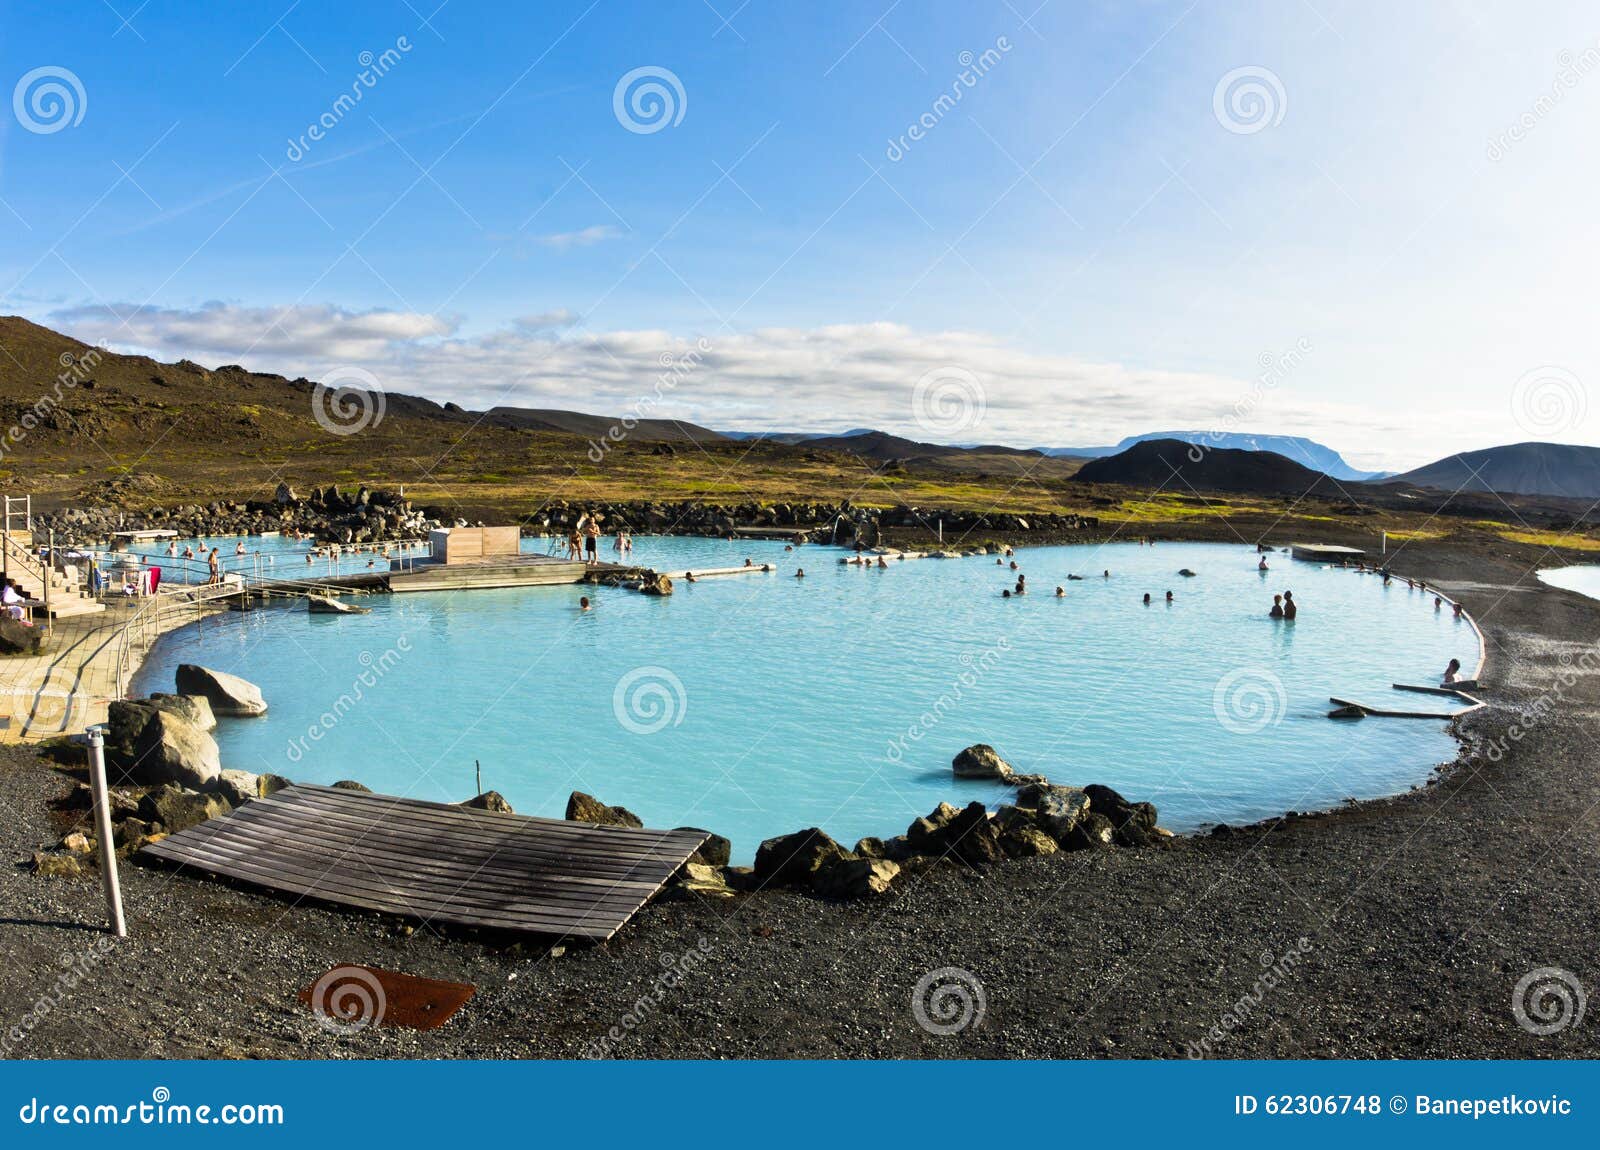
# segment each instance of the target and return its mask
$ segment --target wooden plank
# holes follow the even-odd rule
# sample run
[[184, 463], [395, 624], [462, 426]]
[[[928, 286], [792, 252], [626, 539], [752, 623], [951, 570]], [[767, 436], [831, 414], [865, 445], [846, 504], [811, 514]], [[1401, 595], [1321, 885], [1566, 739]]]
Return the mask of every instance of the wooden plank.
[[567, 908], [544, 904], [506, 905], [504, 900], [465, 901], [458, 894], [440, 898], [437, 892], [403, 888], [392, 884], [350, 880], [342, 876], [308, 873], [302, 868], [278, 862], [258, 851], [236, 856], [224, 852], [194, 859], [178, 848], [163, 849], [167, 843], [158, 843], [149, 848], [152, 854], [212, 872], [336, 903], [346, 903], [395, 913], [475, 925], [486, 925], [554, 934], [574, 930], [586, 933], [591, 925], [605, 923], [605, 934], [612, 933], [644, 900], [621, 909], [596, 903], [587, 907]]
[[401, 874], [421, 885], [447, 885], [470, 880], [485, 891], [506, 893], [547, 892], [557, 900], [569, 897], [590, 902], [646, 897], [653, 892], [655, 867], [617, 874], [598, 875], [538, 862], [531, 864], [487, 854], [476, 857], [438, 858], [434, 849], [420, 862], [414, 843], [410, 849], [396, 844], [377, 844], [364, 839], [354, 845], [307, 839], [302, 841], [284, 833], [284, 829], [241, 823], [226, 834], [204, 842], [207, 849], [220, 840], [225, 844], [267, 848], [304, 855], [307, 863], [330, 873]]
[[600, 877], [545, 864], [519, 865], [489, 853], [446, 859], [439, 858], [436, 845], [422, 862], [414, 851], [408, 853], [397, 843], [375, 843], [364, 837], [353, 844], [307, 837], [291, 839], [283, 833], [299, 828], [254, 824], [241, 819], [204, 843], [209, 848], [222, 849], [217, 840], [224, 840], [228, 845], [268, 846], [283, 852], [296, 852], [328, 873], [360, 869], [380, 873], [386, 868], [405, 868], [403, 872], [423, 885], [435, 879], [442, 884], [476, 877], [482, 889], [522, 893], [532, 888], [549, 889], [555, 898], [569, 894], [589, 901], [653, 891], [653, 884], [639, 876], [643, 871]]
[[[658, 830], [623, 827], [572, 820], [544, 819], [395, 796], [381, 796], [387, 804], [408, 806], [416, 818], [435, 818], [463, 828], [487, 833], [493, 829], [496, 820], [508, 820], [506, 824], [520, 828], [531, 821], [552, 834], [581, 840], [603, 841], [611, 851], [648, 851], [664, 843], [676, 847], [682, 842], [703, 841], [704, 832], [687, 829]], [[298, 795], [304, 791], [307, 798], [337, 804], [342, 803], [349, 809], [371, 809], [364, 801], [365, 793], [311, 784], [296, 784], [292, 789]]]
[[[678, 852], [663, 852], [621, 858], [592, 851], [581, 852], [546, 846], [533, 840], [521, 842], [505, 839], [498, 842], [468, 843], [453, 835], [443, 841], [435, 837], [430, 848], [436, 856], [451, 861], [471, 862], [490, 855], [504, 859], [507, 865], [532, 866], [550, 866], [559, 869], [583, 866], [586, 872], [599, 877], [628, 878], [639, 871], [639, 866], [671, 861]], [[337, 815], [322, 815], [313, 826], [301, 820], [277, 818], [267, 809], [253, 810], [260, 803], [251, 803], [237, 813], [248, 823], [261, 822], [266, 829], [292, 829], [314, 840], [326, 839], [332, 845], [371, 841], [376, 846], [404, 846], [418, 841], [415, 835], [407, 836], [380, 825], [345, 819]]]
[[1466, 711], [1447, 713], [1413, 712], [1379, 708], [1338, 697], [1330, 697], [1331, 702], [1342, 707], [1352, 707], [1374, 717], [1450, 720]]
[[462, 913], [496, 913], [513, 906], [533, 908], [533, 912], [555, 924], [583, 921], [595, 916], [630, 915], [654, 890], [641, 894], [635, 891], [625, 895], [576, 897], [566, 901], [548, 896], [541, 890], [510, 891], [498, 891], [488, 898], [485, 885], [474, 883], [471, 868], [462, 869], [455, 881], [409, 880], [404, 886], [383, 880], [383, 872], [332, 867], [325, 855], [287, 850], [273, 842], [268, 860], [261, 846], [227, 835], [206, 843], [203, 859], [181, 859], [220, 873], [229, 873], [228, 866], [252, 867], [302, 883], [307, 890], [336, 901], [338, 892], [360, 893], [369, 891], [433, 906], [449, 906]]
[[302, 810], [279, 805], [276, 809], [263, 800], [241, 806], [231, 824], [209, 823], [204, 826], [223, 828], [238, 826], [266, 834], [292, 833], [311, 843], [320, 843], [335, 850], [365, 843], [375, 853], [399, 847], [401, 861], [415, 857], [415, 848], [424, 841], [432, 858], [471, 865], [495, 865], [516, 868], [520, 875], [541, 869], [583, 876], [573, 881], [596, 885], [639, 881], [639, 875], [678, 865], [685, 851], [696, 850], [703, 837], [681, 839], [675, 851], [611, 858], [599, 853], [570, 851], [562, 847], [528, 849], [536, 840], [520, 832], [497, 839], [471, 842], [456, 834], [430, 830], [411, 834], [391, 824], [374, 824], [317, 811], [314, 819], [306, 819]]
[[440, 906], [416, 898], [392, 895], [374, 888], [340, 889], [332, 885], [306, 880], [284, 871], [245, 861], [217, 864], [185, 857], [181, 850], [163, 849], [164, 842], [143, 849], [154, 856], [277, 891], [295, 894], [337, 904], [408, 917], [436, 919], [457, 924], [545, 934], [570, 934], [603, 941], [616, 931], [608, 918], [597, 915], [577, 920], [563, 920], [532, 914], [509, 915], [465, 910], [458, 905]]
[[143, 848], [152, 857], [291, 894], [364, 909], [472, 926], [603, 939], [615, 933], [706, 840], [703, 832], [619, 828], [482, 811], [420, 800], [299, 784]]

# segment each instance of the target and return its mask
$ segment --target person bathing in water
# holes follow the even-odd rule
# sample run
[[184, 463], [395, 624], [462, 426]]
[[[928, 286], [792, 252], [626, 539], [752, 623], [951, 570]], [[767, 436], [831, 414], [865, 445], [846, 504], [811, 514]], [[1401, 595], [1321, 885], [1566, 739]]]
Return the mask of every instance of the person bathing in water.
[[1459, 674], [1461, 667], [1459, 659], [1451, 658], [1443, 675], [1443, 683], [1448, 684], [1457, 682], [1459, 678]]
[[1269, 570], [1269, 568], [1264, 554], [1259, 560], [1258, 565], [1258, 571], [1265, 572]]
[[1282, 596], [1276, 593], [1273, 597], [1273, 603], [1268, 616], [1275, 619], [1282, 619], [1284, 616], [1284, 610], [1282, 604]]
[[1283, 594], [1283, 617], [1287, 620], [1292, 620], [1296, 618], [1297, 612], [1297, 607], [1292, 598], [1292, 592], [1286, 590]]

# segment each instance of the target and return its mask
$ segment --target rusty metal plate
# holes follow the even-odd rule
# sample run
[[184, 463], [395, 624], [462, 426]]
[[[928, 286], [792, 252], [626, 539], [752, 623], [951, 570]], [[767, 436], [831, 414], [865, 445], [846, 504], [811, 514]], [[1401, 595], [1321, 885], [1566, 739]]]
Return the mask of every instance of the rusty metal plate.
[[341, 965], [333, 968], [297, 994], [298, 1002], [310, 1008], [324, 1027], [334, 1033], [352, 1034], [371, 1026], [397, 1026], [427, 1031], [443, 1025], [475, 994], [475, 986], [425, 978], [363, 965]]

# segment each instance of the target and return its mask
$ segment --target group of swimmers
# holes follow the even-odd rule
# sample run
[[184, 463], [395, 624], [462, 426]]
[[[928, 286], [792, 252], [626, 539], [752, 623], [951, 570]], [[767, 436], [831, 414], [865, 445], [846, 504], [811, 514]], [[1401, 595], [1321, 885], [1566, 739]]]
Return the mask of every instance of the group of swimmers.
[[[601, 524], [602, 514], [585, 511], [580, 516], [567, 538], [567, 559], [572, 560], [582, 560], [592, 566], [599, 564], [598, 549], [602, 533]], [[632, 536], [625, 530], [619, 527], [614, 536], [612, 549], [621, 559], [632, 555], [633, 548]]]

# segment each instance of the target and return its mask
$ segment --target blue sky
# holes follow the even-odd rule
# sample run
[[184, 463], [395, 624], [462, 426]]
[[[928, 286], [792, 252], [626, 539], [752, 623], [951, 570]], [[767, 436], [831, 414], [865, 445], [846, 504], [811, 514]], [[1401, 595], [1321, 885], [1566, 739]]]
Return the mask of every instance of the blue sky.
[[[0, 307], [114, 347], [318, 377], [356, 364], [389, 388], [460, 401], [622, 412], [653, 390], [665, 359], [707, 348], [653, 411], [734, 429], [880, 427], [930, 439], [1086, 445], [1171, 426], [1311, 434], [1367, 466], [1409, 466], [1457, 450], [1522, 439], [1596, 441], [1586, 388], [1600, 373], [1593, 309], [1595, 130], [1600, 90], [1600, 12], [1580, 4], [1125, 3], [827, 2], [539, 3], [198, 4], [0, 3], [0, 78], [22, 104], [0, 120]], [[618, 81], [640, 67], [667, 76], [668, 122], [632, 131], [615, 112]], [[22, 80], [39, 67], [69, 71], [67, 124], [29, 107]], [[930, 376], [961, 408], [950, 417], [924, 409]], [[325, 115], [323, 139], [301, 139]]]

